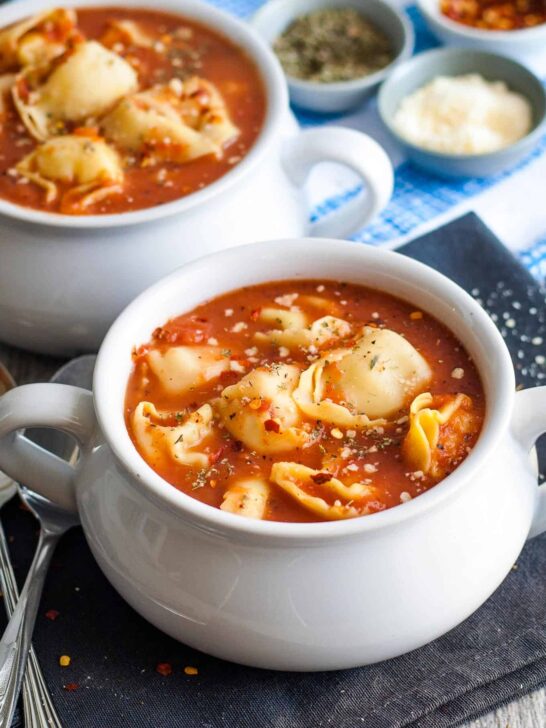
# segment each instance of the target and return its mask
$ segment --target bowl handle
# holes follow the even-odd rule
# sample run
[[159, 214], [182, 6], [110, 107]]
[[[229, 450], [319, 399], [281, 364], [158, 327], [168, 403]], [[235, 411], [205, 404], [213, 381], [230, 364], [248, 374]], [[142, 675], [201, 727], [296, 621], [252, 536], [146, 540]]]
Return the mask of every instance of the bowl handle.
[[48, 427], [58, 429], [75, 437], [83, 453], [88, 449], [96, 427], [92, 393], [87, 390], [63, 384], [42, 383], [24, 385], [10, 390], [0, 398], [0, 468], [12, 478], [64, 508], [77, 512], [74, 488], [75, 467], [31, 441], [17, 430], [29, 427]]
[[[512, 426], [513, 433], [526, 452], [530, 451], [540, 436], [546, 432], [546, 386], [526, 389], [516, 393], [516, 403]], [[546, 531], [546, 482], [538, 487], [538, 495], [535, 513], [529, 536], [530, 539]]]
[[289, 177], [294, 184], [300, 187], [304, 185], [312, 169], [321, 162], [329, 161], [339, 163], [350, 168], [361, 177], [365, 185], [366, 195], [359, 194], [322, 220], [315, 221], [311, 225], [310, 232], [313, 236], [341, 238], [355, 232], [370, 222], [387, 204], [392, 194], [394, 181], [393, 169], [389, 157], [380, 145], [370, 137], [358, 131], [339, 127], [324, 127], [301, 132], [289, 141], [284, 148], [283, 165]]

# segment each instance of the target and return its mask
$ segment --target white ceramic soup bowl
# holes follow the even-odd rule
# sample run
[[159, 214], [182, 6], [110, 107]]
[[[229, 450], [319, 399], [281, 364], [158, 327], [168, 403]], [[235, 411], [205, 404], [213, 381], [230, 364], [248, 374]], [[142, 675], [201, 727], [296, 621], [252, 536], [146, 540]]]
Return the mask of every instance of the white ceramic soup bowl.
[[[177, 201], [147, 209], [115, 215], [68, 216], [32, 210], [0, 199], [0, 340], [39, 352], [65, 354], [97, 349], [110, 324], [135, 295], [180, 265], [208, 252], [251, 241], [308, 234], [342, 237], [368, 223], [390, 198], [393, 182], [392, 165], [382, 148], [369, 137], [353, 130], [330, 127], [300, 132], [289, 110], [286, 82], [274, 53], [250, 26], [200, 0], [116, 0], [116, 5], [164, 10], [199, 21], [234, 41], [256, 63], [264, 83], [267, 97], [266, 119], [262, 131], [248, 156], [223, 177], [203, 189]], [[368, 192], [324, 221], [311, 225], [304, 186], [309, 173], [320, 161], [336, 161], [353, 169], [364, 181]], [[25, 0], [0, 7], [0, 28], [52, 5], [53, 0]], [[113, 0], [69, 0], [68, 6], [81, 7], [111, 5]]]
[[[513, 371], [508, 352], [494, 324], [470, 296], [436, 271], [398, 254], [346, 242], [306, 239], [256, 244], [217, 253], [186, 265], [139, 296], [117, 319], [100, 349], [94, 377], [94, 393], [63, 385], [33, 383], [8, 392], [0, 400], [0, 469], [67, 508], [78, 510], [89, 545], [101, 568], [120, 594], [145, 618], [177, 639], [210, 654], [249, 665], [284, 670], [318, 670], [344, 668], [387, 659], [417, 648], [453, 628], [481, 605], [506, 577], [528, 537], [546, 529], [546, 485], [539, 488], [529, 453], [538, 435], [546, 430], [546, 387], [515, 393]], [[124, 400], [134, 346], [147, 341], [156, 326], [210, 298], [234, 288], [272, 280], [318, 277], [360, 283], [393, 293], [430, 312], [449, 327], [473, 356], [483, 380], [488, 402], [483, 433], [465, 461], [440, 484], [410, 502], [377, 514], [345, 521], [302, 524], [254, 521], [210, 507], [175, 489], [156, 474], [136, 452], [124, 423]], [[75, 468], [36, 447], [17, 430], [32, 426], [58, 427], [76, 437], [83, 450]]]

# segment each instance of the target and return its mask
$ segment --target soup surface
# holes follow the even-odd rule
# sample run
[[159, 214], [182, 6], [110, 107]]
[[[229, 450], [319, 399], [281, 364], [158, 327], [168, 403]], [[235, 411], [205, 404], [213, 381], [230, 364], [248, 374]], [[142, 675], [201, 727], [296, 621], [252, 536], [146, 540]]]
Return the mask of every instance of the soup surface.
[[479, 375], [467, 352], [448, 330], [433, 317], [381, 291], [326, 281], [277, 282], [241, 289], [212, 300], [156, 329], [150, 342], [134, 351], [134, 368], [127, 388], [125, 416], [129, 433], [141, 455], [155, 471], [175, 487], [209, 505], [248, 517], [291, 522], [334, 520], [370, 514], [400, 504], [431, 488], [457, 467], [474, 446], [483, 423], [485, 403]]
[[261, 130], [265, 114], [265, 91], [256, 67], [240, 48], [210, 29], [179, 16], [151, 10], [103, 7], [48, 11], [0, 31], [0, 196], [25, 207], [69, 214], [100, 214], [124, 212], [166, 203], [199, 190], [225, 174], [246, 155]]

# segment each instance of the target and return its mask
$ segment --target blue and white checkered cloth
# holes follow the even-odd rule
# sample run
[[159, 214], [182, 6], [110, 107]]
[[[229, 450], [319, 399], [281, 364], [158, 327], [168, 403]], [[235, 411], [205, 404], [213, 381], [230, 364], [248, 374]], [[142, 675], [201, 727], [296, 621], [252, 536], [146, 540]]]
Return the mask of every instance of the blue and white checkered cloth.
[[[322, 124], [340, 124], [364, 131], [381, 143], [391, 156], [396, 172], [394, 193], [390, 203], [372, 223], [354, 235], [354, 239], [374, 245], [386, 245], [394, 247], [469, 210], [474, 210], [509, 248], [516, 253], [527, 268], [538, 278], [544, 281], [546, 277], [546, 135], [537, 145], [531, 154], [514, 168], [490, 178], [449, 181], [432, 176], [416, 168], [405, 159], [401, 150], [387, 135], [378, 118], [375, 102], [371, 101], [366, 107], [350, 115], [325, 117], [303, 112], [296, 112], [300, 125], [307, 127]], [[313, 204], [312, 220], [317, 220], [337, 209], [361, 192], [361, 187], [345, 170], [333, 174], [330, 169], [326, 182], [320, 178], [313, 183], [310, 193]], [[415, 28], [417, 53], [438, 46], [438, 42], [427, 29], [417, 8], [410, 6], [405, 8]], [[248, 17], [263, 4], [263, 0], [210, 0], [217, 6], [243, 17]], [[533, 69], [546, 78], [546, 66]]]

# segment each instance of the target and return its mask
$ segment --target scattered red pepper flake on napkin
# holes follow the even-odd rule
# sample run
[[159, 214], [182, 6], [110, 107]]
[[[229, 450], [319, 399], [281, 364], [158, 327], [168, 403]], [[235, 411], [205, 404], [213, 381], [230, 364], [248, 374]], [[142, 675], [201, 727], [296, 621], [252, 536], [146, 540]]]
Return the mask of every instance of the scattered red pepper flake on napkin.
[[167, 676], [172, 674], [172, 666], [170, 663], [164, 662], [166, 663], [158, 663], [156, 667], [156, 672], [163, 676]]
[[80, 686], [76, 683], [69, 683], [65, 685], [63, 685], [63, 689], [71, 692], [77, 690], [79, 687]]

